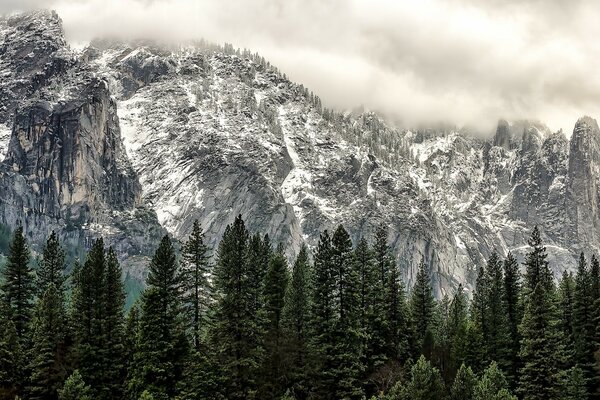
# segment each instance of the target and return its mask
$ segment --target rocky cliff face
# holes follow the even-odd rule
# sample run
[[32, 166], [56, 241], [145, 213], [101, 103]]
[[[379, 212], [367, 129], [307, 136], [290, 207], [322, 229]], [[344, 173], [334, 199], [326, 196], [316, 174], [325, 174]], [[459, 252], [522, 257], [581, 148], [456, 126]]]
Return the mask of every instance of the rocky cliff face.
[[[45, 235], [44, 229], [60, 229], [66, 239], [79, 242], [103, 234], [127, 257], [148, 253], [163, 228], [179, 239], [185, 239], [195, 218], [201, 222], [211, 245], [215, 247], [227, 224], [242, 213], [251, 230], [268, 233], [275, 243], [284, 243], [292, 257], [303, 241], [314, 247], [321, 231], [344, 223], [354, 239], [371, 238], [379, 223], [390, 227], [390, 241], [406, 282], [411, 285], [417, 264], [423, 259], [431, 266], [438, 296], [460, 283], [472, 285], [477, 265], [484, 263], [492, 251], [522, 255], [527, 251], [526, 240], [534, 224], [541, 225], [556, 274], [574, 266], [578, 251], [600, 251], [598, 209], [598, 154], [600, 135], [596, 122], [586, 117], [578, 122], [570, 141], [561, 132], [551, 133], [542, 123], [501, 121], [495, 134], [488, 138], [450, 129], [398, 130], [371, 113], [341, 114], [324, 109], [315, 94], [292, 82], [257, 55], [199, 43], [173, 48], [144, 42], [124, 43], [97, 41], [78, 54], [70, 50], [64, 42], [59, 20], [54, 14], [38, 13], [0, 21], [0, 60], [0, 65], [10, 79], [0, 84], [0, 94], [9, 100], [3, 114], [8, 128], [0, 128], [0, 151], [6, 154], [0, 173], [0, 222], [12, 225], [23, 222], [31, 235]], [[28, 49], [46, 60], [43, 64], [26, 58], [18, 62], [11, 56]]]
[[[128, 159], [122, 142], [116, 104], [109, 91], [107, 83], [77, 61], [62, 37], [59, 20], [54, 13], [35, 13], [9, 19], [4, 27], [3, 48], [32, 50], [37, 61], [30, 65], [27, 58], [3, 63], [11, 66], [13, 72], [25, 80], [33, 76], [26, 92], [12, 89], [24, 87], [9, 81], [2, 86], [10, 89], [3, 92], [4, 98], [9, 98], [5, 115], [12, 120], [11, 133], [0, 169], [0, 222], [11, 227], [22, 225], [34, 243], [42, 242], [50, 230], [58, 230], [69, 245], [86, 247], [93, 238], [102, 235], [126, 257], [150, 253], [157, 237], [162, 231], [152, 210], [145, 208], [141, 202], [141, 184]], [[41, 65], [37, 57], [59, 53], [71, 60], [68, 67], [47, 60]], [[46, 34], [50, 34], [51, 44], [46, 48]], [[32, 35], [30, 31], [34, 26], [37, 33]], [[38, 78], [41, 70], [45, 79]]]

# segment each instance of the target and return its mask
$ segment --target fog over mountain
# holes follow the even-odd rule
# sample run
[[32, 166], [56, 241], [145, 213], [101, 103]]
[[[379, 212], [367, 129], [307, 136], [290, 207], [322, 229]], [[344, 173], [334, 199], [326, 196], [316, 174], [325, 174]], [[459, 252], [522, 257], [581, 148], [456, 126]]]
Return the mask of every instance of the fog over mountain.
[[562, 128], [568, 133], [580, 115], [600, 116], [600, 79], [597, 75], [600, 45], [596, 39], [600, 33], [597, 22], [600, 12], [593, 1], [534, 0], [512, 1], [453, 0], [445, 1], [309, 1], [235, 0], [225, 1], [189, 0], [37, 0], [5, 0], [0, 3], [0, 12], [7, 13], [41, 7], [55, 9], [63, 20], [67, 38], [72, 43], [81, 43], [99, 36], [151, 37], [180, 41], [185, 38], [203, 38], [216, 43], [227, 42], [259, 52], [293, 80], [303, 84], [320, 95], [326, 105], [341, 109], [351, 109], [361, 106], [384, 113], [407, 126], [443, 121], [462, 126], [466, 124], [491, 132], [499, 118], [541, 120], [554, 131]]

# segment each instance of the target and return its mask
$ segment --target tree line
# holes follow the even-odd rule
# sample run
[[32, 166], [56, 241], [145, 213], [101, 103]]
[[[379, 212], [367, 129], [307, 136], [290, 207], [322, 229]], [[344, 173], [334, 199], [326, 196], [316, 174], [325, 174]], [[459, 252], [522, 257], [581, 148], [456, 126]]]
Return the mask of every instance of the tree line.
[[550, 399], [578, 400], [599, 398], [600, 288], [600, 263], [593, 255], [589, 263], [582, 253], [576, 274], [564, 273], [557, 287], [538, 228], [533, 230], [522, 269], [510, 252], [503, 261], [495, 252], [479, 270], [472, 297], [459, 285], [454, 294], [436, 301], [432, 293], [430, 269], [421, 261], [413, 287], [406, 289], [388, 243], [387, 226], [379, 227], [371, 244], [363, 239], [354, 244], [343, 226], [322, 233], [312, 256], [304, 245], [290, 267], [282, 246], [273, 246], [267, 236], [249, 232], [241, 216], [226, 228], [215, 255], [207, 246], [200, 225], [195, 221], [190, 238], [179, 247], [167, 236], [163, 238], [149, 264], [145, 291], [127, 313], [122, 271], [115, 251], [98, 238], [82, 262], [76, 262], [67, 276], [64, 250], [55, 232], [49, 236], [35, 269], [21, 227], [12, 236], [0, 288], [0, 399], [286, 399], [473, 400]]

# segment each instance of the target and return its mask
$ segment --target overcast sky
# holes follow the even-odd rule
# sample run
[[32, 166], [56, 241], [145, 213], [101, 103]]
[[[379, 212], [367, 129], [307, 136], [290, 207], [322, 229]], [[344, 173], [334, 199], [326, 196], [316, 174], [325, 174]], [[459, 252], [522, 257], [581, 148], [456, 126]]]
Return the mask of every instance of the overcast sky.
[[413, 1], [337, 0], [0, 0], [0, 11], [5, 13], [27, 8], [54, 8], [62, 18], [68, 38], [78, 42], [106, 34], [167, 37], [175, 39], [202, 38], [219, 43], [227, 42], [259, 52], [295, 81], [303, 84], [321, 96], [326, 105], [344, 109], [362, 106], [386, 113], [411, 124], [445, 121], [459, 125], [493, 126], [498, 118], [524, 118], [542, 120], [554, 130], [561, 128], [570, 133], [577, 118], [584, 114], [600, 119], [600, 6], [596, 0], [417, 0]]

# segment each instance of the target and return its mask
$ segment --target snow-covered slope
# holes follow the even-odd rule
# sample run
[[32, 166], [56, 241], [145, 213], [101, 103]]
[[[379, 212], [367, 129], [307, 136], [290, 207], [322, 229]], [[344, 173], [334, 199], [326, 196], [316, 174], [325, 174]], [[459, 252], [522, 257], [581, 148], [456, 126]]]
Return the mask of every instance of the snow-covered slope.
[[[106, 171], [123, 177], [124, 200], [102, 192], [96, 197], [104, 199], [83, 213], [81, 230], [100, 220], [106, 230], [116, 229], [117, 242], [123, 226], [132, 223], [140, 230], [155, 223], [151, 214], [137, 211], [150, 209], [164, 229], [183, 240], [190, 231], [194, 218], [200, 220], [213, 247], [236, 214], [243, 214], [251, 230], [267, 233], [275, 243], [284, 243], [292, 257], [303, 241], [314, 247], [321, 231], [344, 224], [355, 240], [363, 236], [370, 238], [382, 222], [390, 228], [390, 241], [405, 279], [411, 284], [417, 264], [423, 259], [430, 265], [438, 295], [460, 283], [471, 286], [477, 266], [485, 261], [492, 251], [522, 255], [527, 250], [526, 240], [533, 225], [540, 224], [557, 274], [573, 265], [578, 251], [599, 251], [599, 234], [597, 182], [600, 172], [600, 132], [594, 120], [581, 118], [569, 143], [562, 132], [552, 133], [540, 123], [501, 121], [496, 132], [487, 139], [457, 130], [404, 130], [393, 127], [373, 113], [342, 114], [325, 109], [316, 95], [285, 77], [258, 55], [203, 43], [172, 47], [146, 42], [124, 43], [97, 40], [79, 54], [68, 49], [61, 34], [48, 45], [44, 25], [55, 35], [60, 23], [55, 14], [39, 13], [32, 16], [0, 21], [0, 41], [16, 55], [31, 47], [49, 59], [41, 66], [23, 60], [24, 66], [0, 54], [0, 66], [9, 78], [0, 85], [0, 93], [9, 100], [3, 114], [8, 120], [31, 100], [45, 100], [58, 116], [66, 103], [87, 104], [91, 99], [82, 97], [81, 88], [98, 81], [112, 99], [104, 99], [107, 112], [99, 120], [111, 127], [106, 145], [89, 151], [114, 154]], [[42, 182], [13, 172], [2, 179], [27, 182], [12, 191], [29, 190]], [[81, 122], [73, 137], [91, 136], [98, 127]], [[122, 246], [130, 256], [148, 246]], [[6, 131], [0, 130], [0, 152], [6, 152]], [[11, 222], [23, 215], [11, 208]], [[118, 210], [118, 216], [106, 218], [106, 210]], [[92, 185], [85, 189], [95, 194], [99, 189]], [[15, 84], [23, 70], [23, 84]], [[31, 79], [42, 71], [44, 79]], [[29, 18], [34, 18], [38, 25], [32, 27]], [[55, 207], [64, 210], [64, 201]]]

